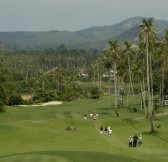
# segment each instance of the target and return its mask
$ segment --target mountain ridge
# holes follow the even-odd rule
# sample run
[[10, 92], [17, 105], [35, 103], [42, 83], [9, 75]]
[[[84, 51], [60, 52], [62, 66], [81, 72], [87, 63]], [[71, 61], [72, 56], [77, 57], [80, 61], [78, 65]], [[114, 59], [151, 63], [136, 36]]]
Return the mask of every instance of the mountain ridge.
[[[67, 30], [61, 31], [56, 30], [46, 31], [38, 31], [30, 32], [26, 31], [6, 32], [0, 32], [0, 42], [4, 44], [7, 48], [12, 48], [17, 46], [20, 50], [25, 48], [29, 49], [46, 48], [55, 48], [62, 44], [64, 44], [69, 47], [78, 48], [103, 48], [104, 44], [109, 40], [117, 39], [121, 42], [125, 41], [123, 40], [128, 40], [133, 41], [136, 39], [138, 32], [138, 26], [141, 24], [142, 20], [146, 17], [141, 17], [137, 16], [137, 17], [130, 18], [113, 25], [109, 26], [94, 26], [84, 29], [77, 31], [72, 32]], [[161, 31], [162, 36], [165, 28], [168, 28], [168, 21], [164, 20], [158, 20], [154, 19], [154, 24], [159, 31]]]

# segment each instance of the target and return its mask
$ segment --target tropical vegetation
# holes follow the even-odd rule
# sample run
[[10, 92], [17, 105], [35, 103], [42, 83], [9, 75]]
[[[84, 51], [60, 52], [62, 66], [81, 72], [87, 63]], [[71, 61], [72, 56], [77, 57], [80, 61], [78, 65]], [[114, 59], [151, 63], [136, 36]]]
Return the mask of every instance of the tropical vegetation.
[[[153, 122], [155, 113], [158, 107], [164, 105], [164, 101], [168, 93], [166, 81], [168, 78], [168, 57], [167, 53], [168, 33], [168, 29], [165, 29], [165, 33], [163, 37], [157, 37], [158, 32], [154, 25], [152, 17], [148, 19], [144, 19], [139, 27], [138, 41], [136, 43], [128, 41], [126, 41], [122, 44], [115, 40], [109, 41], [104, 49], [100, 51], [93, 49], [86, 50], [82, 49], [69, 48], [62, 44], [55, 49], [51, 48], [42, 50], [12, 50], [4, 49], [4, 45], [1, 45], [1, 56], [0, 69], [1, 73], [0, 77], [1, 81], [0, 87], [1, 93], [1, 102], [0, 106], [2, 111], [3, 105], [12, 105], [29, 104], [56, 100], [67, 101], [92, 98], [90, 99], [97, 99], [104, 95], [109, 95], [109, 108], [113, 107], [112, 106], [111, 98], [114, 93], [115, 99], [115, 114], [119, 117], [118, 109], [123, 107], [123, 102], [126, 102], [127, 107], [131, 106], [128, 101], [131, 96], [133, 101], [135, 94], [140, 94], [141, 105], [141, 109], [144, 110], [144, 115], [150, 119], [151, 132], [155, 131]], [[24, 100], [22, 96], [26, 94], [32, 97], [27, 100]], [[126, 96], [127, 99], [123, 101], [123, 96]]]

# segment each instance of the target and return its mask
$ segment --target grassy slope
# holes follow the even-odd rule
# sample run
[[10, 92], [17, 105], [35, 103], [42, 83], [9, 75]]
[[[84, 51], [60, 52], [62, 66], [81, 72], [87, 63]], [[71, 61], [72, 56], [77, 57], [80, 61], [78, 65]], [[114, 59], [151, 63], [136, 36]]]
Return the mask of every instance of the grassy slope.
[[[25, 108], [21, 107], [8, 107], [6, 113], [0, 114], [0, 137], [1, 141], [0, 154], [0, 162], [9, 162], [20, 161], [24, 162], [28, 161], [35, 162], [57, 161], [64, 162], [86, 162], [95, 161], [99, 162], [104, 161], [137, 161], [167, 161], [168, 159], [167, 155], [168, 141], [167, 132], [168, 134], [167, 123], [168, 121], [167, 116], [156, 117], [155, 124], [162, 124], [159, 133], [151, 134], [147, 132], [150, 130], [148, 120], [144, 119], [132, 119], [135, 118], [142, 117], [143, 113], [138, 108], [138, 100], [134, 99], [131, 105], [135, 105], [138, 109], [138, 112], [134, 113], [132, 108], [119, 109], [120, 117], [116, 118], [114, 110], [108, 107], [108, 97], [105, 97], [98, 100], [83, 100], [65, 103], [61, 105], [41, 107], [29, 107]], [[128, 137], [135, 134], [135, 133], [143, 135], [143, 148], [128, 148]], [[113, 131], [112, 137], [100, 135], [99, 130], [100, 125], [106, 126], [110, 125], [112, 127]], [[99, 113], [99, 118], [96, 122], [89, 119], [89, 113]], [[75, 132], [69, 132], [64, 130], [69, 125], [79, 129]], [[84, 112], [88, 114], [86, 122], [83, 120], [83, 116]]]

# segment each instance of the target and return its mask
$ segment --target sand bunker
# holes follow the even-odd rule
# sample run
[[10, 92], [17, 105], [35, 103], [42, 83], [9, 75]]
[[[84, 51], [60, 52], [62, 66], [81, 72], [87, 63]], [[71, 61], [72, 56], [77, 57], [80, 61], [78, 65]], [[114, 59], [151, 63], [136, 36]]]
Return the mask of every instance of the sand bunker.
[[33, 105], [19, 105], [24, 107], [35, 106], [41, 106], [54, 105], [58, 105], [63, 103], [59, 101], [50, 101], [52, 102], [41, 103]]
[[62, 102], [56, 101], [52, 101], [50, 102], [40, 104], [43, 106], [52, 105], [57, 105], [62, 104]]

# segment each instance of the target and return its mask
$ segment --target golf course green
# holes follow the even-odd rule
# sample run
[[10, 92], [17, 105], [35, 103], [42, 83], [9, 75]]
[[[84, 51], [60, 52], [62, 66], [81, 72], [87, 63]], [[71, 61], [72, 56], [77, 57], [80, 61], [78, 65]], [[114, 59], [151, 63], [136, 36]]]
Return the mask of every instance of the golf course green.
[[[0, 114], [0, 162], [113, 162], [146, 162], [150, 161], [155, 162], [164, 162], [168, 161], [168, 116], [167, 114], [168, 108], [162, 108], [162, 112], [158, 117], [156, 114], [154, 121], [156, 132], [150, 133], [149, 119], [146, 119], [144, 113], [140, 108], [138, 101], [132, 102], [131, 106], [119, 109], [119, 117], [117, 117], [113, 107], [109, 109], [109, 100], [108, 95], [97, 100], [90, 99], [67, 102], [59, 105], [37, 106], [26, 106], [28, 107], [17, 106], [5, 107], [6, 111]], [[143, 143], [142, 147], [130, 148], [128, 146], [128, 140], [129, 136], [133, 136], [135, 134], [142, 134], [143, 139]], [[112, 130], [112, 136], [101, 134], [99, 130], [100, 126], [111, 126]], [[90, 113], [99, 114], [99, 118], [95, 121], [89, 118]], [[67, 126], [75, 128], [74, 130], [66, 130]], [[134, 106], [137, 107], [137, 112], [132, 111]], [[84, 120], [84, 113], [88, 114], [86, 120]]]

